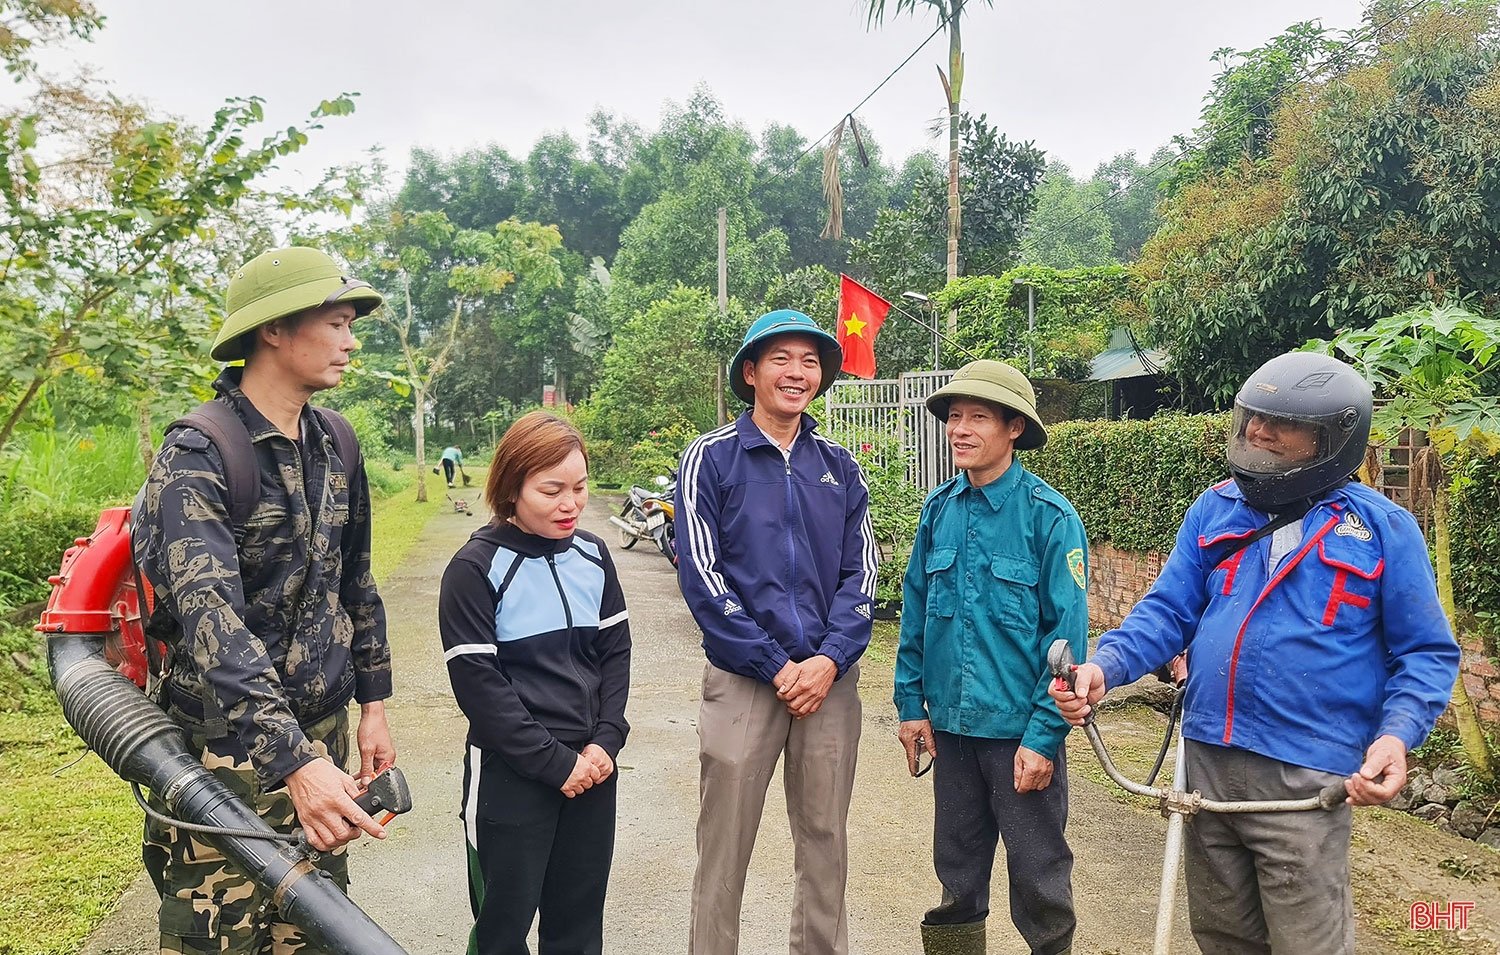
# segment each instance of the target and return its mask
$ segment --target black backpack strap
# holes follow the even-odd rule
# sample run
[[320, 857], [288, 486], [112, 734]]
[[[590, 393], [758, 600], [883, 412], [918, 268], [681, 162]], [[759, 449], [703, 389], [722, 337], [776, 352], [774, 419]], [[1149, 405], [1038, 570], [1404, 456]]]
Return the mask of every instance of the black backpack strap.
[[313, 410], [332, 439], [335, 450], [348, 476], [352, 477], [356, 473], [361, 462], [359, 444], [355, 433], [349, 421], [339, 413], [331, 409], [322, 407], [314, 407]]
[[1227, 548], [1215, 558], [1211, 566], [1216, 567], [1225, 560], [1278, 530], [1303, 518], [1311, 509], [1315, 502], [1310, 498], [1294, 503], [1284, 510], [1273, 516], [1272, 520], [1248, 536], [1227, 542]]
[[[218, 451], [223, 462], [229, 517], [237, 541], [259, 502], [260, 494], [259, 476], [253, 441], [243, 421], [231, 407], [222, 402], [211, 400], [204, 402], [187, 414], [167, 425], [166, 434], [181, 428], [191, 428], [205, 435]], [[227, 720], [212, 690], [205, 684], [200, 700], [203, 711], [201, 727], [208, 739], [222, 738], [228, 734]]]
[[244, 528], [259, 501], [260, 490], [258, 468], [252, 440], [243, 421], [233, 409], [223, 402], [211, 400], [202, 403], [192, 411], [168, 425], [166, 432], [186, 427], [195, 429], [206, 435], [218, 451], [224, 463], [224, 477], [227, 488], [230, 520], [237, 534]]

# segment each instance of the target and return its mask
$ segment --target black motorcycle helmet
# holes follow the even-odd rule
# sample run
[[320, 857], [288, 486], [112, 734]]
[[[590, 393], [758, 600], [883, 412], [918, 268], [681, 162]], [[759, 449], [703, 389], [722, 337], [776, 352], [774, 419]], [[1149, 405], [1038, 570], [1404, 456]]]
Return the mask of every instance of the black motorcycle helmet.
[[1275, 357], [1256, 370], [1237, 393], [1226, 455], [1230, 470], [1247, 503], [1267, 513], [1277, 513], [1296, 501], [1312, 500], [1345, 482], [1361, 466], [1368, 441], [1373, 408], [1370, 385], [1349, 365], [1325, 355], [1297, 352]]

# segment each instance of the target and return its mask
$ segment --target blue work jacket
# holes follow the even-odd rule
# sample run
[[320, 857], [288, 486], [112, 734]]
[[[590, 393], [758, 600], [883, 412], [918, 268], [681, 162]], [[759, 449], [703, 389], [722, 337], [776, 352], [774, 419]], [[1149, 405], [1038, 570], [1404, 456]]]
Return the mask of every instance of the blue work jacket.
[[695, 439], [682, 454], [674, 521], [679, 550], [679, 580], [683, 595], [704, 636], [703, 648], [715, 667], [769, 683], [789, 660], [800, 662], [819, 654], [833, 660], [840, 678], [868, 647], [878, 554], [870, 522], [868, 490], [858, 465], [846, 449], [817, 433], [815, 420], [805, 414], [788, 458], [766, 438], [747, 411], [731, 424]]
[[1362, 484], [1350, 484], [1330, 492], [1303, 517], [1301, 543], [1271, 571], [1269, 537], [1226, 557], [1229, 542], [1251, 535], [1271, 518], [1248, 505], [1232, 480], [1206, 490], [1190, 507], [1162, 574], [1118, 628], [1103, 635], [1094, 657], [1110, 686], [1130, 683], [1187, 649], [1188, 673], [1182, 733], [1197, 742], [1242, 749], [1306, 768], [1346, 775], [1358, 770], [1368, 745], [1381, 735], [1394, 735], [1412, 749], [1423, 741], [1450, 698], [1460, 652], [1438, 600], [1433, 570], [1421, 530], [1407, 511]]
[[1047, 648], [1058, 638], [1068, 639], [1076, 656], [1087, 651], [1087, 543], [1082, 523], [1067, 499], [1015, 460], [997, 480], [976, 488], [964, 472], [935, 489], [924, 504], [904, 583], [900, 638], [895, 670], [894, 700], [900, 720], [930, 719], [935, 730], [974, 737], [1012, 740], [1051, 760], [1069, 729], [1048, 694]]

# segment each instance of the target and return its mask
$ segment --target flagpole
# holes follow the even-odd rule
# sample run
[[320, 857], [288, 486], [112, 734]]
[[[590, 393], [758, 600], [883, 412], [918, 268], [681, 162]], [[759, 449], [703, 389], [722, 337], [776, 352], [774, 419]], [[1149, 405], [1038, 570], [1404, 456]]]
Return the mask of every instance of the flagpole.
[[955, 341], [948, 335], [943, 332], [934, 324], [930, 324], [916, 317], [895, 303], [889, 302], [891, 309], [926, 330], [932, 333], [935, 337], [940, 339], [954, 350], [963, 354], [970, 360], [979, 360], [979, 357]]

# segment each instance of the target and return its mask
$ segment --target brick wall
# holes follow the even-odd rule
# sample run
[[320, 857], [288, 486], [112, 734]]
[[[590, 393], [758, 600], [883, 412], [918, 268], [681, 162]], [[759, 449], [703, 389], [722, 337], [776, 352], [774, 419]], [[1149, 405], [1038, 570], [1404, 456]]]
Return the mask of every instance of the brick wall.
[[1158, 552], [1137, 552], [1121, 550], [1106, 543], [1090, 543], [1089, 613], [1091, 627], [1102, 630], [1116, 627], [1160, 573], [1166, 555]]
[[[1165, 560], [1165, 554], [1153, 552], [1135, 552], [1122, 550], [1105, 543], [1095, 543], [1090, 546], [1089, 612], [1091, 627], [1104, 630], [1116, 626], [1157, 577]], [[1500, 675], [1491, 659], [1486, 656], [1477, 635], [1462, 638], [1464, 679], [1469, 694], [1483, 720], [1500, 727]]]
[[1500, 676], [1493, 661], [1485, 655], [1478, 636], [1464, 636], [1460, 641], [1463, 651], [1464, 682], [1470, 698], [1475, 703], [1481, 719], [1500, 727]]

